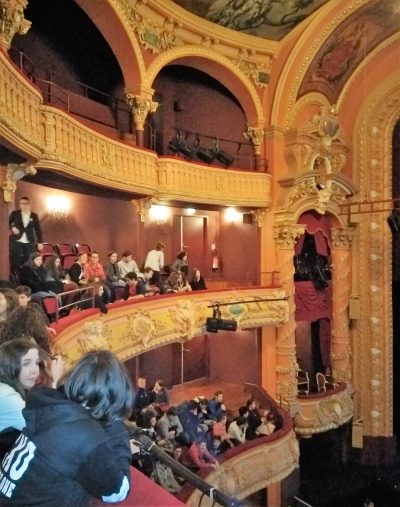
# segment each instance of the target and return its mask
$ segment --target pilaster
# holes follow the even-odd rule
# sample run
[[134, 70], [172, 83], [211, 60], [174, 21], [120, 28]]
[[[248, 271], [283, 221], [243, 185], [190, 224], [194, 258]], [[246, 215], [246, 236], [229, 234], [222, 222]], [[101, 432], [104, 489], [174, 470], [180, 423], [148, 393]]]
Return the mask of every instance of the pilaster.
[[26, 0], [0, 0], [0, 48], [6, 51], [8, 50], [15, 34], [26, 34], [32, 23], [24, 18], [24, 9], [26, 8], [28, 1]]
[[155, 112], [159, 106], [158, 102], [153, 101], [151, 97], [146, 95], [140, 95], [133, 93], [126, 93], [126, 101], [132, 112], [134, 120], [136, 133], [136, 144], [142, 147], [144, 144], [144, 139], [143, 134], [145, 121], [148, 115]]

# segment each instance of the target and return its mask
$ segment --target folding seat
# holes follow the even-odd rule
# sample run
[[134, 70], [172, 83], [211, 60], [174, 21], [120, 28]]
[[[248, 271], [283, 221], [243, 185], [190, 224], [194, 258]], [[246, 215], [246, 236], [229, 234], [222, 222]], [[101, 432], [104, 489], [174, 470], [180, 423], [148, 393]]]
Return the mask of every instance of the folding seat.
[[91, 253], [91, 249], [90, 245], [82, 243], [76, 243], [75, 245], [75, 249], [76, 253], [87, 253], [88, 255]]

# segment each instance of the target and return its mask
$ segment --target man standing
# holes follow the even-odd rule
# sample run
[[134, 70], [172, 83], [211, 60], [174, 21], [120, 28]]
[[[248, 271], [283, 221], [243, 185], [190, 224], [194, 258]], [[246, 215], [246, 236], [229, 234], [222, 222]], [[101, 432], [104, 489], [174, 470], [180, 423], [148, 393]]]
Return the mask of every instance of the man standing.
[[36, 213], [31, 212], [31, 203], [29, 197], [22, 197], [20, 200], [20, 209], [13, 211], [9, 217], [10, 239], [10, 269], [12, 274], [18, 276], [20, 268], [28, 259], [31, 253], [42, 250], [42, 233], [38, 216]]

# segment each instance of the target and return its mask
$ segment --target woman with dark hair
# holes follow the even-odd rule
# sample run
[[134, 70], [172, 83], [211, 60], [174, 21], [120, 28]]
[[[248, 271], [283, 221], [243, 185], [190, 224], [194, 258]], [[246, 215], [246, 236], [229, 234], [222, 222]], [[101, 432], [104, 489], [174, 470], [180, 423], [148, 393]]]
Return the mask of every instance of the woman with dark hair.
[[40, 371], [39, 365], [40, 361], [40, 354], [38, 345], [26, 338], [21, 338], [3, 343], [0, 347], [0, 433], [7, 429], [12, 428], [21, 431], [25, 426], [25, 420], [23, 416], [22, 411], [25, 406], [26, 392], [34, 386], [39, 375]]
[[70, 280], [68, 280], [66, 272], [63, 269], [61, 263], [61, 257], [57, 254], [54, 253], [49, 255], [46, 259], [45, 263], [45, 267], [48, 273], [48, 280], [53, 281], [56, 289], [55, 292], [64, 292], [73, 290], [78, 289], [78, 285], [74, 282]]
[[131, 453], [128, 430], [122, 419], [130, 415], [133, 397], [133, 390], [124, 367], [112, 352], [104, 350], [86, 353], [71, 371], [66, 374], [57, 390], [44, 387], [36, 387], [30, 391], [24, 411], [26, 427], [11, 451], [7, 454], [0, 467], [2, 477], [9, 485], [8, 489], [0, 489], [0, 504], [24, 506], [30, 505], [53, 506], [89, 506], [93, 497], [112, 503], [122, 501], [129, 491]]
[[180, 251], [177, 255], [176, 260], [172, 263], [170, 268], [172, 273], [173, 272], [180, 272], [184, 274], [186, 277], [188, 274], [188, 259], [187, 252], [185, 251]]
[[33, 252], [30, 256], [28, 261], [22, 266], [20, 274], [21, 282], [22, 285], [26, 285], [30, 287], [32, 291], [32, 293], [42, 297], [53, 296], [56, 294], [56, 284], [49, 279], [49, 275], [47, 270], [43, 265], [43, 260], [42, 255], [38, 252]]
[[190, 281], [190, 285], [193, 291], [199, 290], [203, 290], [207, 289], [204, 279], [201, 275], [201, 273], [199, 269], [194, 269], [191, 282]]

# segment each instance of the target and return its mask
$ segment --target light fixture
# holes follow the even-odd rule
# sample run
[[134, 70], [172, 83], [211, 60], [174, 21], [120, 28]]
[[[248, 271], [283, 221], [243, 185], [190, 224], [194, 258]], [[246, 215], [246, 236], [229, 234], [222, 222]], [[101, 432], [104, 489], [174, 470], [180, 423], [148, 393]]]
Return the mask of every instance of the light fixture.
[[186, 215], [192, 216], [196, 213], [196, 209], [192, 208], [186, 208], [185, 211]]
[[212, 150], [214, 149], [205, 148], [200, 145], [200, 140], [199, 136], [197, 136], [195, 141], [194, 148], [196, 155], [197, 158], [203, 162], [207, 163], [209, 164], [213, 162], [216, 156], [216, 151]]
[[67, 216], [70, 209], [71, 202], [65, 197], [59, 195], [50, 196], [47, 200], [47, 209], [49, 213], [53, 218], [60, 219], [65, 219]]
[[177, 130], [175, 137], [170, 140], [168, 146], [169, 150], [176, 154], [181, 154], [187, 159], [192, 160], [195, 155], [193, 151], [186, 142], [187, 139], [190, 134], [187, 132], [184, 138], [181, 133]]
[[222, 319], [220, 309], [218, 304], [213, 307], [213, 316], [206, 319], [206, 328], [207, 332], [212, 333], [216, 333], [220, 330], [233, 331], [237, 331], [237, 324], [236, 320], [232, 319]]
[[158, 224], [160, 225], [166, 223], [168, 220], [170, 215], [170, 211], [168, 207], [164, 206], [156, 205], [152, 205], [149, 212], [150, 218]]
[[225, 220], [228, 222], [234, 223], [238, 223], [240, 222], [242, 218], [242, 214], [237, 211], [234, 207], [228, 207], [225, 212]]
[[214, 142], [214, 145], [211, 151], [214, 153], [216, 159], [220, 161], [226, 168], [230, 166], [234, 161], [234, 157], [226, 152], [220, 148], [218, 138], [216, 138]]

